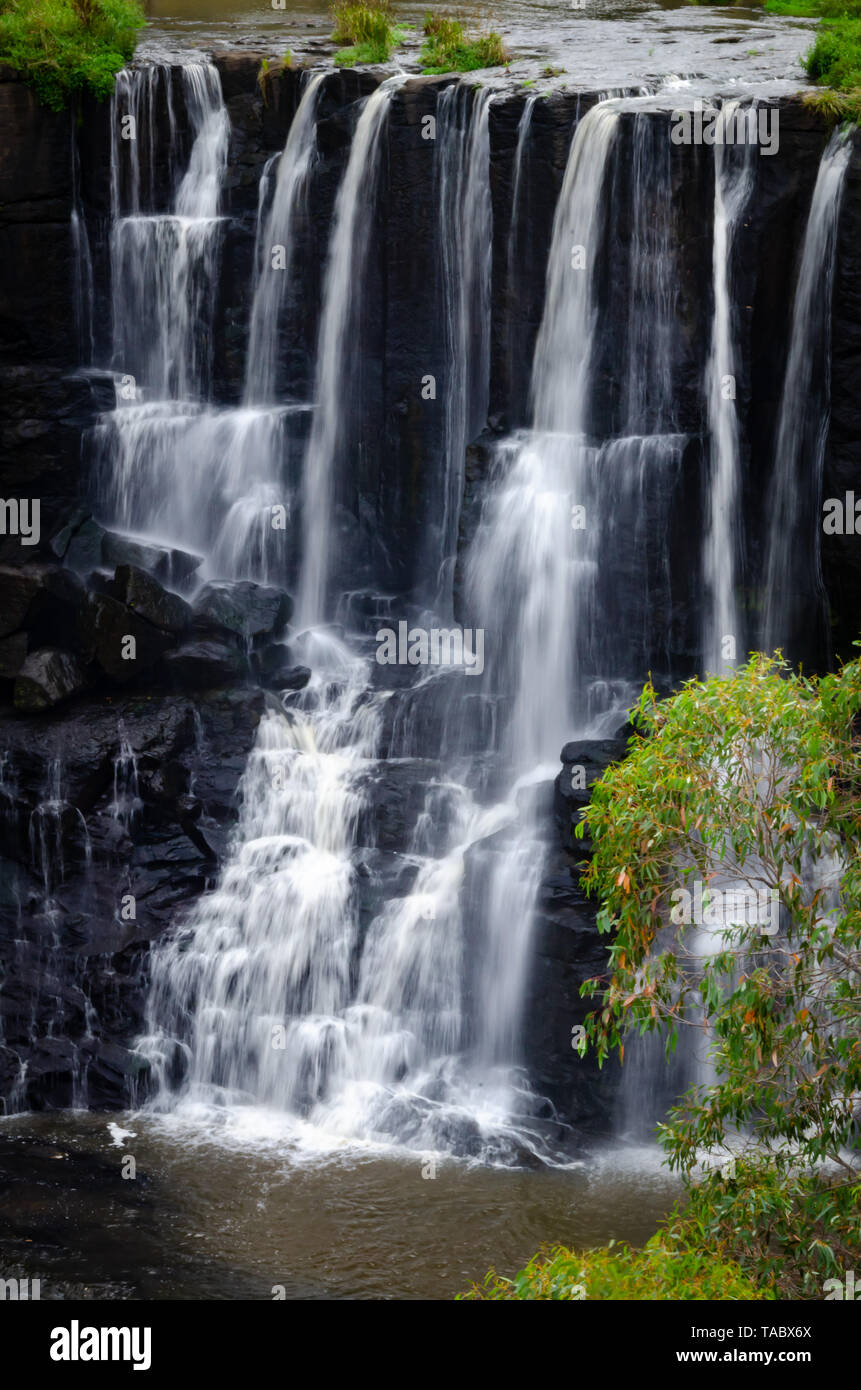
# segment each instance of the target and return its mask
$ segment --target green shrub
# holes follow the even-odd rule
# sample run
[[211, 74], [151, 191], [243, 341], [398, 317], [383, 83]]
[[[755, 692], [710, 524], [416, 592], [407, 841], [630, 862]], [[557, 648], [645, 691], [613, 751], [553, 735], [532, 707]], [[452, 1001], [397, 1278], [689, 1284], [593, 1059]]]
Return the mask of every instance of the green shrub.
[[426, 40], [421, 51], [420, 60], [423, 70], [431, 75], [457, 71], [464, 72], [506, 64], [510, 61], [500, 36], [492, 31], [473, 37], [465, 35], [462, 24], [450, 15], [436, 15], [429, 13], [425, 16], [424, 29]]
[[805, 18], [848, 18], [861, 16], [861, 0], [766, 0], [765, 8], [772, 13]]
[[677, 1241], [667, 1244], [664, 1232], [657, 1233], [642, 1250], [633, 1249], [625, 1243], [612, 1242], [606, 1247], [577, 1252], [559, 1246], [543, 1250], [510, 1280], [491, 1270], [481, 1285], [475, 1285], [459, 1298], [463, 1300], [661, 1301], [764, 1301], [776, 1297], [770, 1288], [759, 1288], [748, 1278], [736, 1262], [726, 1258], [718, 1247], [708, 1251], [683, 1249]]
[[824, 22], [818, 28], [813, 45], [801, 60], [809, 77], [815, 82], [832, 88], [837, 95], [807, 98], [809, 104], [831, 119], [847, 119], [857, 121], [861, 118], [861, 0], [766, 0], [765, 8], [772, 13], [810, 18], [821, 17]]
[[813, 80], [830, 86], [839, 91], [848, 92], [861, 87], [861, 18], [843, 18], [824, 22], [817, 32], [815, 42], [803, 59], [806, 71]]
[[347, 0], [333, 7], [335, 23], [333, 41], [350, 45], [335, 54], [334, 61], [338, 66], [353, 66], [359, 63], [368, 64], [388, 62], [397, 36], [392, 21], [392, 15], [389, 0], [373, 0], [365, 4], [351, 3]]
[[[680, 1237], [685, 1248], [721, 1247], [757, 1278], [804, 1296], [861, 1256], [857, 1209], [861, 1186], [861, 1144], [856, 1113], [861, 1084], [861, 744], [861, 663], [853, 661], [836, 674], [810, 679], [794, 673], [777, 657], [755, 656], [732, 676], [687, 682], [677, 694], [660, 702], [649, 684], [633, 714], [636, 729], [627, 759], [608, 769], [595, 787], [576, 833], [587, 829], [595, 847], [584, 881], [602, 899], [598, 929], [612, 934], [608, 977], [586, 983], [582, 992], [602, 999], [579, 1050], [594, 1046], [600, 1062], [630, 1034], [661, 1031], [670, 1051], [682, 1027], [708, 1025], [713, 1082], [691, 1088], [658, 1129], [671, 1166], [685, 1174], [692, 1194]], [[691, 918], [680, 886], [694, 878], [705, 886], [725, 872], [729, 860], [733, 878], [768, 888], [781, 913], [776, 936], [743, 913], [714, 928], [711, 953], [690, 946]], [[701, 1153], [735, 1151], [739, 1177], [722, 1185], [713, 1176], [701, 1182], [695, 1172]], [[831, 865], [831, 898], [810, 866]]]
[[147, 23], [139, 0], [0, 0], [0, 61], [17, 70], [35, 90], [40, 100], [52, 109], [61, 110], [71, 95], [86, 89], [103, 99], [111, 95], [116, 74], [133, 55], [139, 30]]
[[687, 1199], [679, 1202], [664, 1224], [662, 1241], [681, 1250], [722, 1249], [757, 1285], [773, 1288], [778, 1299], [823, 1299], [825, 1280], [841, 1277], [861, 1264], [860, 1184], [835, 1169], [789, 1169], [773, 1162], [769, 1154], [761, 1153], [735, 1161], [725, 1176], [713, 1171], [690, 1185]]

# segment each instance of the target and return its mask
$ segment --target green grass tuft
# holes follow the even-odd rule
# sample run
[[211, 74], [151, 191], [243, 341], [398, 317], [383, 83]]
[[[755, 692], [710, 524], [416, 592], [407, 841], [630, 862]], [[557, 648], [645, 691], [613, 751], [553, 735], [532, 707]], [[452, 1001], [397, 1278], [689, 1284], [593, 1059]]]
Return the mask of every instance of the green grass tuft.
[[667, 1244], [662, 1233], [656, 1234], [641, 1251], [613, 1241], [606, 1247], [578, 1252], [559, 1246], [544, 1249], [510, 1280], [490, 1271], [482, 1285], [475, 1285], [460, 1299], [486, 1301], [490, 1300], [625, 1301], [641, 1300], [744, 1301], [774, 1300], [772, 1289], [757, 1287], [736, 1262], [725, 1257], [720, 1250], [690, 1250]]
[[510, 60], [499, 34], [489, 31], [473, 37], [467, 36], [460, 21], [449, 15], [427, 12], [424, 24], [426, 40], [421, 51], [420, 63], [427, 74], [442, 74], [450, 72], [467, 72], [494, 66], [507, 65]]
[[345, 0], [333, 7], [335, 26], [332, 40], [349, 46], [337, 51], [333, 61], [340, 66], [354, 66], [358, 64], [372, 64], [388, 62], [399, 34], [394, 25], [389, 0], [371, 0], [364, 4], [355, 4]]
[[103, 100], [112, 94], [116, 74], [133, 55], [139, 31], [147, 23], [139, 0], [0, 0], [0, 61], [18, 71], [34, 89], [43, 105], [61, 111], [72, 95], [88, 90]]

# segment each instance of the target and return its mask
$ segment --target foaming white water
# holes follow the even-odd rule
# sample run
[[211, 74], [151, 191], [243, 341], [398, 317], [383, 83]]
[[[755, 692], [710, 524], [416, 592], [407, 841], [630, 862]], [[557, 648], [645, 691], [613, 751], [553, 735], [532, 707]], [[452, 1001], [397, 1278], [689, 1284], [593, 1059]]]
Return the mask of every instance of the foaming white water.
[[382, 902], [369, 922], [362, 921], [362, 885], [353, 851], [367, 802], [385, 693], [368, 697], [368, 665], [328, 632], [308, 632], [302, 654], [315, 673], [295, 708], [266, 715], [241, 785], [242, 811], [216, 891], [202, 899], [172, 941], [153, 956], [148, 1035], [137, 1044], [151, 1062], [159, 1087], [156, 1106], [205, 1123], [221, 1120], [247, 1137], [287, 1134], [304, 1149], [324, 1152], [348, 1144], [454, 1151], [462, 1156], [504, 1161], [530, 1147], [532, 1095], [522, 1082], [520, 1100], [510, 1071], [468, 1062], [463, 994], [465, 974], [462, 898], [465, 859], [470, 847], [505, 824], [514, 808], [479, 808], [462, 787], [449, 787], [454, 811], [440, 856], [422, 854], [420, 826], [409, 859], [415, 870], [412, 892]]
[[[284, 580], [289, 556], [295, 548], [295, 515], [308, 406], [271, 405], [281, 312], [290, 292], [293, 233], [304, 201], [316, 146], [315, 119], [322, 74], [308, 84], [279, 163], [275, 193], [262, 240], [277, 240], [289, 255], [283, 271], [259, 264], [251, 318], [245, 406], [218, 410], [207, 404], [209, 312], [215, 295], [221, 222], [217, 214], [226, 163], [229, 124], [216, 69], [194, 64], [181, 70], [192, 142], [185, 170], [180, 174], [169, 215], [150, 210], [158, 195], [152, 176], [158, 142], [155, 100], [164, 94], [172, 168], [177, 129], [168, 70], [148, 69], [119, 75], [112, 151], [114, 319], [114, 360], [119, 373], [117, 409], [102, 417], [92, 433], [96, 489], [107, 520], [120, 528], [206, 556], [200, 577]], [[148, 158], [142, 167], [138, 151], [129, 156], [119, 132], [122, 113], [132, 113]]]
[[[207, 556], [204, 574], [225, 578], [283, 579], [286, 540], [291, 539], [301, 460], [302, 426], [308, 407], [295, 406], [218, 410], [195, 404], [158, 401], [126, 406], [101, 418], [93, 433], [95, 477], [107, 518], [121, 528]], [[273, 508], [283, 508], [284, 527], [273, 527]]]
[[[807, 221], [793, 307], [790, 342], [780, 408], [768, 509], [769, 525], [765, 573], [765, 609], [762, 641], [767, 652], [778, 646], [787, 648], [825, 605], [819, 558], [822, 472], [829, 417], [830, 326], [837, 227], [846, 171], [852, 154], [852, 143], [839, 128], [834, 132], [822, 156]], [[825, 363], [825, 385], [811, 410], [811, 396], [815, 362]], [[812, 553], [812, 562], [799, 558]]]
[[[738, 654], [742, 654], [742, 637], [736, 595], [740, 538], [739, 428], [736, 401], [735, 337], [732, 316], [732, 261], [735, 239], [754, 186], [756, 146], [753, 142], [743, 144], [739, 155], [735, 146], [724, 142], [724, 134], [734, 121], [739, 101], [726, 102], [718, 115], [714, 152], [713, 286], [714, 304], [711, 347], [707, 370], [708, 417], [710, 436], [710, 473], [704, 553], [704, 576], [708, 597], [705, 611], [706, 627], [704, 649], [706, 670], [713, 673], [734, 670], [735, 658], [725, 656], [724, 639], [731, 638]], [[755, 120], [755, 104], [749, 112]]]
[[357, 779], [374, 748], [377, 710], [365, 700], [366, 674], [363, 664], [332, 642], [324, 652], [318, 639], [316, 672], [299, 712], [266, 714], [241, 784], [242, 811], [231, 854], [216, 891], [202, 899], [187, 928], [155, 959], [151, 1007], [154, 1017], [176, 1024], [175, 1012], [191, 1014], [189, 1091], [212, 1094], [214, 1089], [261, 1099], [287, 1111], [319, 1096], [333, 1065], [343, 1064], [346, 1021], [341, 1014], [350, 996], [350, 962], [356, 948], [358, 921], [351, 848], [362, 801]]
[[[201, 329], [209, 323], [216, 290], [220, 244], [219, 198], [227, 156], [229, 125], [215, 68], [191, 64], [182, 69], [186, 108], [193, 139], [188, 165], [176, 191], [170, 213], [140, 212], [144, 200], [139, 155], [126, 153], [137, 141], [122, 138], [122, 102], [129, 101], [148, 134], [150, 146], [155, 141], [154, 106], [158, 68], [121, 74], [115, 95], [112, 124], [112, 185], [115, 202], [111, 238], [111, 265], [114, 361], [121, 374], [134, 377], [157, 398], [194, 398], [206, 389], [209, 367], [207, 345], [211, 334]], [[120, 215], [124, 201], [131, 204], [131, 213]], [[150, 178], [155, 163], [150, 149]], [[122, 187], [130, 188], [124, 200]]]
[[[503, 740], [506, 759], [517, 778], [557, 759], [574, 721], [575, 666], [583, 610], [588, 605], [596, 571], [595, 532], [572, 530], [572, 506], [584, 501], [584, 474], [595, 453], [584, 440], [593, 336], [596, 320], [593, 278], [589, 271], [572, 267], [572, 243], [584, 248], [590, 269], [597, 258], [600, 196], [618, 127], [618, 110], [598, 105], [582, 120], [576, 131], [555, 220], [548, 275], [547, 304], [537, 344], [533, 382], [536, 429], [527, 440], [500, 450], [477, 534], [468, 557], [469, 604], [478, 621], [494, 630], [490, 668], [492, 679], [513, 698]], [[546, 860], [534, 799], [530, 797], [512, 825], [512, 841], [504, 852], [479, 852], [484, 891], [480, 908], [483, 944], [479, 1051], [486, 1065], [516, 1063], [536, 899]]]

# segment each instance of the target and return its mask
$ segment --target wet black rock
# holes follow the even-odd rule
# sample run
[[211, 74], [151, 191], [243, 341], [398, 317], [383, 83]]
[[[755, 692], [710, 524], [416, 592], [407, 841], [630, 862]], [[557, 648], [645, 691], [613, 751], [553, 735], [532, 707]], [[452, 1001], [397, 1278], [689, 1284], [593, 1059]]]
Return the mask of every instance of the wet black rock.
[[592, 786], [601, 777], [608, 766], [625, 756], [626, 736], [620, 735], [617, 739], [585, 740], [566, 743], [560, 755], [563, 766], [555, 781], [554, 807], [565, 847], [582, 852], [585, 843], [574, 836], [574, 829], [581, 819], [580, 812], [588, 803]]
[[168, 591], [153, 577], [134, 565], [117, 566], [114, 584], [114, 591], [117, 598], [156, 627], [167, 632], [180, 634], [190, 625], [192, 618], [192, 607], [180, 597]]
[[65, 651], [54, 649], [41, 649], [31, 653], [23, 663], [15, 681], [14, 702], [17, 709], [23, 712], [31, 712], [49, 709], [83, 690], [86, 685], [86, 676], [74, 655]]
[[48, 548], [70, 569], [82, 575], [106, 569], [112, 571], [118, 566], [133, 566], [149, 573], [165, 584], [182, 587], [202, 564], [203, 557], [177, 548], [142, 540], [107, 529], [98, 522], [84, 506], [75, 508], [51, 538]]
[[37, 567], [15, 568], [3, 566], [0, 570], [0, 636], [5, 636], [22, 627], [30, 608], [41, 588], [41, 572]]
[[111, 697], [79, 696], [62, 720], [22, 714], [5, 724], [3, 746], [7, 759], [0, 802], [3, 858], [0, 868], [0, 1107], [44, 1108], [75, 1103], [120, 1109], [147, 1080], [133, 1042], [143, 1030], [149, 948], [214, 880], [216, 861], [237, 812], [236, 791], [264, 704], [262, 691], [216, 691], [200, 697], [118, 693]]
[[103, 539], [102, 556], [103, 562], [109, 566], [131, 565], [147, 571], [165, 584], [182, 588], [203, 562], [203, 557], [174, 547], [157, 545], [107, 531]]
[[81, 623], [81, 639], [84, 650], [105, 674], [121, 684], [139, 679], [157, 665], [171, 643], [171, 636], [155, 627], [124, 604], [113, 598], [97, 593], [88, 595]]
[[292, 599], [282, 590], [248, 581], [220, 581], [206, 584], [195, 597], [193, 608], [198, 623], [210, 624], [215, 628], [225, 629], [246, 639], [278, 636], [284, 629], [292, 613]]
[[27, 655], [28, 647], [28, 641], [26, 632], [17, 632], [0, 639], [0, 680], [13, 680], [20, 670]]
[[107, 531], [91, 517], [87, 517], [71, 534], [66, 545], [62, 548], [64, 539], [63, 533], [56, 539], [62, 549], [56, 553], [61, 553], [65, 564], [77, 572], [83, 574], [100, 567], [103, 557], [103, 547]]
[[186, 643], [166, 655], [163, 665], [169, 680], [180, 689], [205, 689], [218, 687], [243, 678], [248, 672], [248, 662], [236, 648], [215, 640], [199, 640]]
[[312, 674], [309, 668], [301, 665], [293, 666], [287, 664], [278, 667], [261, 677], [262, 683], [269, 689], [280, 691], [298, 692], [306, 687]]

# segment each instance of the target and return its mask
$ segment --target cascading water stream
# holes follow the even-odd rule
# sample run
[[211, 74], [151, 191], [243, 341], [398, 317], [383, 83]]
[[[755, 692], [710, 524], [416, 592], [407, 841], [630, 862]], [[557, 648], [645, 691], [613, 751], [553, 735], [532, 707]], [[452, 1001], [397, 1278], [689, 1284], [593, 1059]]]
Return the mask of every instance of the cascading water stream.
[[[377, 890], [371, 920], [362, 927], [356, 836], [362, 823], [362, 855], [374, 853], [366, 805], [388, 691], [372, 692], [369, 663], [328, 630], [304, 630], [294, 640], [314, 678], [283, 714], [267, 714], [242, 784], [242, 813], [218, 887], [198, 905], [172, 944], [154, 956], [149, 1035], [139, 1043], [162, 1080], [158, 1105], [190, 1114], [226, 1101], [237, 1123], [262, 1107], [317, 1144], [345, 1139], [437, 1148], [507, 1161], [532, 1144], [529, 1115], [535, 1104], [518, 1077], [495, 1071], [497, 1061], [510, 1061], [524, 964], [492, 947], [475, 1026], [467, 1018], [464, 995], [466, 968], [462, 895], [469, 850], [511, 821], [512, 805], [482, 807], [459, 782], [432, 782], [405, 861], [413, 876], [409, 891]], [[369, 252], [368, 190], [374, 187], [384, 124], [399, 78], [381, 87], [364, 105], [337, 200], [325, 285], [318, 360], [315, 417], [306, 457], [303, 505], [305, 532], [300, 619], [325, 618], [334, 483], [349, 404], [345, 351], [361, 315], [362, 266]], [[479, 102], [471, 124], [480, 149], [486, 149], [486, 102]], [[466, 179], [487, 178], [486, 160], [466, 156]], [[518, 1108], [526, 1125], [511, 1121]], [[444, 825], [433, 828], [443, 807]]]
[[372, 219], [366, 215], [365, 199], [372, 199], [377, 163], [377, 152], [392, 95], [407, 78], [400, 76], [388, 79], [368, 98], [356, 129], [347, 166], [336, 202], [317, 355], [314, 419], [304, 465], [303, 488], [303, 561], [297, 619], [304, 624], [317, 623], [325, 616], [330, 563], [332, 516], [338, 457], [351, 404], [351, 354], [358, 325], [356, 314], [369, 244]]
[[[713, 284], [714, 303], [711, 346], [706, 378], [710, 440], [709, 468], [710, 472], [704, 553], [704, 578], [708, 596], [704, 647], [705, 669], [715, 674], [731, 670], [743, 646], [736, 592], [739, 576], [740, 530], [739, 507], [740, 483], [739, 428], [736, 401], [736, 362], [731, 290], [734, 243], [754, 185], [754, 153], [757, 147], [753, 140], [742, 145], [740, 152], [725, 137], [733, 127], [740, 102], [726, 102], [718, 115], [715, 130], [714, 157]], [[751, 122], [756, 120], [755, 104], [746, 115]]]
[[[289, 295], [290, 265], [276, 269], [268, 253], [274, 243], [292, 251], [294, 225], [303, 203], [316, 143], [315, 119], [322, 75], [308, 82], [278, 166], [275, 194], [260, 241], [267, 243], [267, 254], [258, 258], [251, 314], [250, 343], [243, 407], [230, 410], [213, 408], [206, 401], [206, 376], [196, 343], [208, 337], [203, 301], [212, 299], [221, 226], [217, 213], [227, 151], [227, 118], [215, 69], [192, 66], [182, 69], [194, 138], [187, 167], [176, 189], [174, 213], [117, 217], [113, 235], [116, 319], [143, 324], [144, 359], [150, 370], [134, 388], [134, 402], [125, 405], [121, 386], [117, 410], [103, 418], [94, 433], [96, 487], [109, 519], [124, 529], [204, 556], [203, 577], [262, 579], [283, 578], [285, 541], [289, 535], [299, 483], [307, 404], [272, 405], [280, 322]], [[115, 125], [127, 103], [142, 129], [152, 130], [153, 68], [120, 81], [115, 102]], [[113, 163], [114, 208], [119, 208], [124, 186], [134, 209], [155, 196], [148, 183], [144, 192], [138, 155], [125, 175], [120, 163], [123, 141], [115, 136]], [[128, 366], [120, 333], [114, 357], [119, 371]], [[123, 272], [140, 250], [141, 258], [128, 281]], [[273, 526], [273, 509], [283, 510], [285, 526]], [[171, 389], [181, 391], [182, 399], [168, 399]], [[173, 130], [173, 105], [166, 106]]]
[[[655, 97], [609, 99], [592, 108], [577, 124], [556, 213], [532, 383], [533, 427], [493, 447], [464, 568], [466, 610], [486, 638], [487, 672], [479, 686], [459, 672], [429, 671], [405, 686], [374, 665], [369, 626], [376, 612], [393, 622], [398, 598], [361, 593], [338, 598], [337, 503], [354, 431], [355, 349], [368, 316], [386, 122], [402, 76], [381, 86], [362, 106], [335, 205], [326, 266], [313, 406], [277, 407], [279, 336], [292, 299], [292, 243], [315, 170], [317, 81], [308, 84], [278, 166], [268, 164], [256, 242], [256, 277], [243, 408], [232, 411], [158, 401], [137, 419], [138, 441], [114, 455], [114, 491], [128, 525], [143, 524], [140, 472], [149, 477], [150, 529], [172, 524], [162, 497], [182, 449], [186, 498], [170, 497], [175, 540], [201, 549], [210, 575], [248, 574], [248, 526], [235, 521], [257, 487], [284, 486], [270, 463], [286, 446], [268, 433], [296, 411], [314, 411], [308, 445], [288, 461], [303, 520], [299, 621], [289, 644], [313, 672], [310, 684], [265, 713], [241, 786], [241, 812], [215, 891], [200, 899], [170, 942], [154, 953], [145, 1051], [159, 1080], [157, 1108], [223, 1122], [247, 1134], [273, 1126], [310, 1149], [350, 1143], [395, 1144], [512, 1163], [529, 1151], [559, 1154], [559, 1126], [550, 1138], [522, 1069], [522, 1035], [535, 915], [549, 856], [547, 797], [564, 743], [617, 734], [640, 676], [667, 653], [670, 607], [668, 518], [685, 448], [673, 385], [677, 270], [669, 144]], [[441, 613], [449, 609], [465, 445], [483, 428], [488, 396], [490, 263], [489, 94], [441, 93], [437, 131], [441, 254], [447, 298], [445, 332], [453, 366], [445, 397], [445, 494], [441, 499]], [[742, 172], [717, 160], [713, 371], [733, 367], [730, 303], [732, 238], [749, 192], [747, 154]], [[420, 776], [421, 796], [394, 856], [378, 837], [379, 781]], [[623, 284], [626, 369], [609, 407], [601, 394], [607, 343], [599, 308], [616, 273]], [[712, 540], [738, 490], [738, 449], [709, 401], [713, 429]], [[623, 237], [613, 220], [617, 194], [633, 212]], [[285, 574], [256, 551], [251, 577]], [[524, 112], [518, 143], [517, 171], [524, 159], [529, 120]], [[214, 488], [220, 500], [215, 520], [200, 503]], [[334, 614], [345, 620], [346, 636], [323, 624]], [[271, 263], [274, 246], [284, 247], [286, 272]], [[197, 430], [207, 448], [187, 449]]]
[[[484, 940], [485, 1047], [495, 1059], [516, 1057], [515, 1044], [529, 958], [532, 924], [548, 849], [539, 788], [555, 776], [561, 747], [569, 738], [597, 738], [619, 729], [632, 694], [631, 677], [647, 663], [651, 598], [660, 613], [668, 585], [668, 554], [653, 538], [662, 534], [685, 443], [684, 435], [646, 432], [673, 429], [671, 353], [675, 279], [669, 219], [635, 211], [646, 203], [645, 190], [670, 186], [666, 135], [654, 121], [650, 100], [624, 99], [599, 103], [579, 122], [557, 207], [547, 278], [547, 299], [535, 355], [533, 379], [534, 430], [498, 448], [468, 566], [470, 612], [490, 629], [491, 673], [495, 688], [510, 693], [511, 703], [502, 738], [503, 755], [515, 779], [509, 799], [516, 813], [504, 854], [485, 852]], [[601, 443], [593, 438], [595, 362], [599, 339], [598, 284], [608, 243], [605, 194], [614, 170], [630, 189], [635, 222], [629, 248], [628, 374], [622, 399], [622, 419], [629, 433]], [[610, 617], [612, 586], [625, 593], [627, 640]], [[624, 121], [632, 124], [633, 162], [628, 162], [620, 141]]]
[[80, 156], [77, 141], [77, 132], [73, 126], [71, 162], [72, 170], [72, 206], [70, 224], [72, 247], [73, 275], [73, 298], [75, 325], [80, 361], [88, 365], [95, 361], [94, 314], [94, 285], [92, 259], [89, 235], [81, 201], [81, 183]]
[[[251, 312], [244, 398], [247, 405], [271, 403], [275, 398], [278, 356], [277, 349], [280, 322], [291, 284], [291, 273], [297, 217], [303, 211], [316, 151], [316, 124], [319, 100], [326, 72], [313, 75], [306, 86], [290, 128], [286, 145], [278, 161], [272, 202], [265, 219], [262, 201], [258, 216], [258, 243], [255, 249], [256, 282]], [[266, 194], [261, 186], [261, 200]]]
[[[138, 139], [123, 139], [120, 107], [122, 83], [114, 96], [114, 114], [111, 126], [114, 215], [111, 238], [114, 362], [123, 376], [132, 376], [154, 400], [194, 400], [207, 390], [209, 368], [207, 346], [211, 337], [209, 326], [216, 291], [220, 242], [219, 198], [227, 156], [229, 125], [216, 69], [200, 64], [182, 68], [186, 106], [193, 140], [188, 167], [176, 191], [169, 213], [140, 212], [145, 199], [138, 153], [131, 155], [129, 202], [132, 211], [122, 216], [122, 163], [124, 149], [138, 146]], [[150, 200], [155, 159], [152, 146], [156, 76], [163, 70], [155, 68], [124, 75], [137, 99], [131, 103], [140, 123], [148, 112]], [[143, 87], [147, 92], [146, 103], [140, 93]], [[164, 85], [170, 91], [169, 72]]]
[[488, 88], [474, 93], [458, 83], [443, 90], [438, 100], [437, 165], [441, 275], [448, 374], [446, 386], [442, 522], [440, 527], [439, 582], [436, 606], [444, 616], [451, 611], [453, 575], [466, 446], [482, 428], [487, 416], [489, 385], [492, 234], [489, 116], [492, 93]]
[[[776, 435], [773, 470], [767, 508], [768, 523], [762, 644], [768, 652], [779, 646], [789, 653], [815, 615], [824, 613], [825, 601], [820, 566], [822, 469], [829, 422], [830, 321], [835, 267], [836, 234], [844, 182], [852, 151], [851, 143], [840, 130], [834, 131], [820, 163], [804, 237], [793, 306], [790, 341]], [[814, 363], [824, 362], [824, 380], [814, 383]]]

